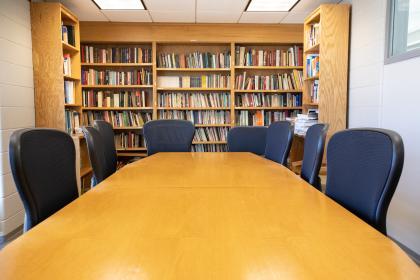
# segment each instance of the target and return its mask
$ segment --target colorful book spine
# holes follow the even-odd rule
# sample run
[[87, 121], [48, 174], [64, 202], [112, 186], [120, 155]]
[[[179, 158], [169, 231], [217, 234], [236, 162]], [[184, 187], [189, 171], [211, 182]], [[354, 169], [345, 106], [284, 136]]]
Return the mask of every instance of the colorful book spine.
[[175, 119], [188, 120], [195, 124], [206, 124], [204, 125], [213, 124], [230, 124], [231, 120], [230, 119], [230, 111], [224, 110], [211, 110], [205, 111], [207, 110], [200, 111], [178, 110], [158, 110], [158, 119]]
[[166, 93], [162, 93], [158, 95], [158, 106], [161, 107], [189, 108], [190, 107], [200, 108], [211, 107], [229, 107], [230, 101], [230, 94], [226, 93], [187, 93], [171, 92]]
[[236, 124], [242, 126], [267, 126], [276, 121], [282, 121], [288, 118], [296, 117], [300, 110], [275, 111], [253, 110], [241, 110], [236, 112]]
[[100, 70], [92, 69], [83, 69], [81, 75], [82, 73], [82, 84], [85, 85], [153, 85], [152, 72], [149, 70], [145, 69], [126, 71]]
[[196, 145], [192, 145], [192, 152], [226, 152], [228, 151], [227, 146], [226, 144], [194, 144]]
[[94, 120], [104, 120], [110, 123], [115, 127], [142, 127], [145, 122], [150, 121], [152, 117], [151, 113], [143, 113], [131, 111], [88, 111], [83, 113], [83, 118], [84, 124], [93, 125]]
[[193, 141], [196, 142], [220, 141], [227, 141], [227, 137], [228, 129], [227, 127], [210, 127], [206, 128], [196, 128], [194, 137]]
[[239, 94], [235, 96], [235, 106], [238, 107], [298, 107], [302, 106], [302, 94], [285, 93], [287, 94], [271, 94], [267, 95], [260, 93], [255, 93], [253, 94]]
[[138, 132], [124, 132], [120, 133], [116, 133], [114, 137], [115, 141], [116, 148], [119, 149], [136, 148], [140, 148], [145, 147], [145, 142], [143, 136]]
[[135, 47], [105, 47], [86, 45], [81, 45], [81, 59], [82, 63], [152, 63], [152, 52], [151, 48]]
[[218, 53], [202, 52], [196, 52], [184, 54], [168, 53], [162, 53], [158, 55], [158, 67], [163, 68], [230, 68], [230, 51], [227, 51]]
[[263, 76], [261, 75], [247, 76], [246, 71], [242, 74], [236, 76], [235, 81], [235, 89], [242, 90], [301, 90], [303, 81], [302, 75], [302, 71], [298, 70], [294, 70], [290, 73], [281, 73]]
[[151, 98], [152, 96], [143, 90], [114, 91], [107, 91], [95, 90], [82, 90], [82, 103], [84, 107], [147, 107], [151, 106], [152, 102]]
[[319, 75], [319, 66], [320, 68], [319, 61], [319, 55], [317, 54], [310, 54], [312, 55], [308, 55], [306, 59], [306, 67], [307, 73], [306, 73], [308, 78], [313, 77], [315, 77]]
[[302, 46], [292, 46], [288, 48], [278, 48], [262, 49], [248, 48], [240, 46], [236, 46], [235, 55], [236, 66], [269, 66], [284, 67], [286, 66], [291, 67], [302, 66], [302, 60], [303, 50]]

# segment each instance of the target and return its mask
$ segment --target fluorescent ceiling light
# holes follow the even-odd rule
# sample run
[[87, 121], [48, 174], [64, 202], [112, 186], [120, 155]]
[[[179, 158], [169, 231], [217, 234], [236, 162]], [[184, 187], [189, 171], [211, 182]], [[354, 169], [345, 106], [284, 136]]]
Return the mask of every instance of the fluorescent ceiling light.
[[246, 7], [245, 11], [250, 12], [287, 12], [291, 10], [300, 0], [250, 0], [247, 7]]
[[145, 7], [142, 1], [143, 0], [92, 0], [96, 5], [99, 9], [106, 10], [145, 10]]

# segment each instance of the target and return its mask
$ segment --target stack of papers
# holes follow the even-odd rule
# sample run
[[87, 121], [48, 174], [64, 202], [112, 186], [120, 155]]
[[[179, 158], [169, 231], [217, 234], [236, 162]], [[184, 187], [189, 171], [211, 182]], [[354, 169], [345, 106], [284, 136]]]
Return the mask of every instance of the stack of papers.
[[318, 118], [317, 114], [311, 113], [307, 114], [298, 114], [296, 119], [295, 120], [295, 134], [304, 136], [306, 133], [309, 127], [318, 123]]

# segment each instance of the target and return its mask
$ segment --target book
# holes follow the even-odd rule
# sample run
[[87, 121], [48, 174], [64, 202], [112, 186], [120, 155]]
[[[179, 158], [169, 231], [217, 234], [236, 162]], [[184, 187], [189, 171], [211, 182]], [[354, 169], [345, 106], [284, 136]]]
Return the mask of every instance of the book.
[[75, 47], [74, 26], [70, 25], [65, 25], [62, 21], [62, 29], [61, 27], [62, 35], [62, 41], [67, 44], [69, 44]]
[[64, 92], [65, 104], [73, 104], [75, 103], [75, 99], [74, 82], [72, 81], [64, 81]]
[[[236, 116], [236, 124], [240, 126], [254, 126], [259, 125], [269, 126], [272, 122], [286, 120], [286, 118], [293, 117], [297, 116], [300, 112], [299, 110], [274, 111], [268, 110], [270, 111], [258, 110], [239, 110], [235, 112]], [[261, 119], [262, 116], [263, 122]]]
[[66, 131], [70, 134], [74, 134], [80, 132], [80, 121], [79, 114], [77, 111], [71, 110], [65, 110], [65, 127]]
[[195, 133], [193, 140], [195, 142], [199, 142], [218, 141], [227, 141], [227, 137], [228, 129], [227, 127], [208, 127], [206, 128], [196, 128]]
[[179, 88], [230, 88], [230, 75], [212, 74], [208, 75], [194, 76], [159, 76], [157, 81], [158, 83], [158, 87]]
[[171, 53], [160, 53], [158, 56], [158, 67], [163, 68], [230, 68], [230, 58], [231, 56], [230, 51], [219, 52], [217, 53], [203, 52], [195, 51], [197, 52], [183, 54]]
[[123, 71], [106, 70], [86, 69], [82, 69], [81, 73], [82, 77], [82, 85], [153, 85], [152, 72], [149, 70], [143, 68], [139, 70]]
[[235, 79], [235, 89], [242, 90], [301, 90], [303, 82], [302, 75], [302, 71], [298, 70], [294, 70], [290, 73], [281, 73], [263, 76], [259, 75], [250, 76], [248, 77], [246, 71], [242, 74], [237, 75]]
[[307, 32], [308, 32], [307, 40], [307, 44], [309, 48], [318, 44], [319, 44], [320, 41], [321, 27], [320, 23], [315, 23], [311, 25], [310, 26], [310, 27]]
[[298, 93], [273, 94], [272, 94], [254, 93], [250, 94], [237, 94], [235, 97], [235, 106], [238, 107], [298, 107], [302, 106], [302, 95]]
[[63, 74], [66, 76], [71, 76], [71, 58], [70, 54], [64, 54], [63, 57]]
[[241, 46], [237, 46], [235, 52], [235, 56], [236, 66], [303, 66], [302, 58], [303, 50], [302, 46], [296, 46], [298, 45], [287, 48], [276, 48], [262, 49], [248, 48]]
[[160, 93], [158, 96], [158, 107], [173, 107], [177, 108], [190, 107], [200, 108], [207, 107], [229, 107], [230, 101], [230, 93], [192, 93], [168, 92], [166, 93]]
[[138, 132], [130, 132], [132, 131], [128, 132], [116, 133], [114, 137], [115, 141], [115, 145], [117, 149], [137, 148], [144, 147], [145, 147], [145, 142], [143, 136]]
[[94, 120], [104, 120], [110, 123], [115, 127], [142, 127], [144, 123], [152, 119], [152, 113], [145, 113], [130, 111], [115, 111], [111, 110], [109, 111], [87, 111], [83, 112], [83, 120], [84, 124], [93, 125]]
[[319, 61], [319, 54], [310, 54], [312, 55], [307, 55], [306, 60], [306, 68], [307, 72], [306, 74], [308, 78], [311, 77], [315, 77], [319, 75], [319, 66], [320, 68]]
[[152, 103], [152, 95], [143, 90], [134, 90], [116, 91], [108, 90], [104, 91], [91, 89], [92, 90], [82, 90], [82, 105], [85, 107], [150, 107]]
[[226, 144], [195, 144], [193, 145], [192, 146], [192, 152], [226, 152], [228, 151], [227, 146]]
[[204, 110], [200, 111], [182, 110], [158, 110], [158, 119], [175, 119], [188, 120], [195, 124], [230, 124], [231, 120], [230, 119], [230, 111], [226, 110]]

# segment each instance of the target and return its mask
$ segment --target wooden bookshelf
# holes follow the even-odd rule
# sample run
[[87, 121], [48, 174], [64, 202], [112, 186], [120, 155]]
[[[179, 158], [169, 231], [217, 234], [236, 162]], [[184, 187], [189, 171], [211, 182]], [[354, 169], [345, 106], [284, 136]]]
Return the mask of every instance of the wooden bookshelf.
[[[35, 121], [36, 127], [44, 127], [53, 128], [66, 131], [72, 134], [75, 145], [77, 161], [77, 174], [82, 179], [78, 181], [79, 192], [82, 192], [84, 177], [89, 177], [91, 172], [90, 162], [88, 158], [85, 139], [80, 136], [80, 131], [72, 129], [66, 130], [66, 116], [65, 111], [71, 111], [80, 116], [81, 110], [81, 88], [80, 43], [79, 22], [76, 16], [59, 3], [39, 3], [31, 2], [31, 26], [33, 65], [34, 77]], [[65, 81], [74, 83], [74, 101], [70, 104], [65, 103], [64, 85]], [[64, 75], [63, 70], [63, 58], [65, 54], [69, 54], [71, 61], [71, 75]], [[63, 41], [62, 32], [62, 25], [71, 26], [73, 36], [69, 33], [70, 40], [75, 44], [71, 44]]]
[[[303, 102], [305, 111], [312, 108], [317, 108], [319, 112], [319, 122], [329, 124], [328, 138], [334, 133], [347, 127], [348, 76], [349, 28], [350, 5], [346, 4], [322, 4], [305, 19], [304, 26], [304, 49], [305, 61], [307, 55], [315, 54], [319, 54], [319, 74], [313, 77], [307, 77], [307, 66], [305, 62], [304, 67], [304, 71], [305, 77], [303, 91]], [[309, 44], [309, 33], [313, 24], [320, 24], [320, 31], [319, 41], [312, 45]], [[315, 80], [318, 80], [319, 96], [319, 102], [314, 102], [311, 98], [311, 88]]]
[[159, 71], [178, 72], [219, 72], [230, 71], [230, 68], [158, 68], [155, 70]]

